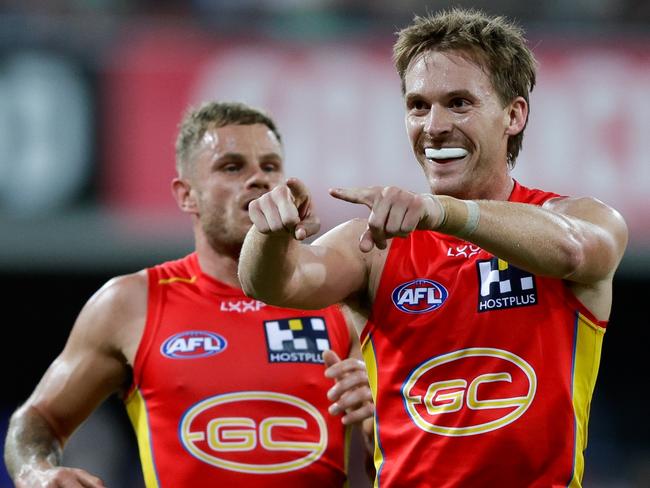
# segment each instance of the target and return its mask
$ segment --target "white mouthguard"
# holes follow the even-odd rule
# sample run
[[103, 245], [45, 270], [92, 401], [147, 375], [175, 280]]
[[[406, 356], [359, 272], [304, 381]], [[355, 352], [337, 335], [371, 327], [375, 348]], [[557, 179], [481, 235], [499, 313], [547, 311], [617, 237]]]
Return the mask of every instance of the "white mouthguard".
[[425, 157], [429, 159], [445, 159], [460, 158], [465, 157], [468, 153], [467, 149], [461, 148], [443, 148], [439, 149], [427, 148], [425, 150]]

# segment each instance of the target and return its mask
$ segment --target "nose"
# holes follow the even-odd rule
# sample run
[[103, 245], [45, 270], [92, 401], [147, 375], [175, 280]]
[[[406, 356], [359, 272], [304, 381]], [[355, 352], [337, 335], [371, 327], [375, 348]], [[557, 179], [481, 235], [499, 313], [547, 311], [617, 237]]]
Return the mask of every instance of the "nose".
[[246, 181], [246, 189], [262, 189], [267, 191], [271, 189], [270, 177], [270, 173], [264, 170], [260, 167], [256, 167]]
[[453, 126], [452, 119], [449, 113], [445, 108], [438, 105], [432, 105], [426, 118], [424, 126], [424, 132], [431, 136], [434, 140], [451, 132]]

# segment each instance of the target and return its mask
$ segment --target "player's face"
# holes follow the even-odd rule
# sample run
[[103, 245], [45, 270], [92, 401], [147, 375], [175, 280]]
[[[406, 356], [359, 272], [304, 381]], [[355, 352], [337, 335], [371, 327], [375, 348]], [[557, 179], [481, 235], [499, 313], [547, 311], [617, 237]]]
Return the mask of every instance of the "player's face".
[[248, 204], [280, 183], [283, 179], [283, 159], [282, 146], [273, 132], [264, 124], [231, 125], [206, 131], [194, 157], [194, 172], [191, 178], [197, 204], [199, 221], [203, 230], [213, 247], [236, 247], [241, 245], [251, 223], [248, 213]]
[[[513, 126], [513, 110], [511, 105], [503, 107], [487, 74], [474, 62], [454, 51], [447, 52], [427, 51], [413, 60], [405, 73], [406, 128], [415, 156], [422, 167], [433, 192], [463, 198], [496, 198], [510, 182], [507, 164], [507, 147], [508, 135], [521, 129]], [[425, 148], [460, 148], [467, 151], [466, 155], [452, 159], [428, 159], [425, 155]], [[519, 96], [517, 110], [522, 109], [521, 104], [523, 100]]]

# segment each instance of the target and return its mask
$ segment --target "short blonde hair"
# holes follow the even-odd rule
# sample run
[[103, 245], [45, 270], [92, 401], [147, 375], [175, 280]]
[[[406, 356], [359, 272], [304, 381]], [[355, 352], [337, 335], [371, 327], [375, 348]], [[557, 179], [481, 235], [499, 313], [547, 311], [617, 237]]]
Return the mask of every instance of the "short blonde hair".
[[213, 128], [218, 128], [230, 125], [245, 125], [264, 124], [274, 133], [280, 143], [282, 138], [274, 121], [263, 111], [238, 102], [219, 102], [213, 101], [202, 104], [199, 108], [190, 107], [186, 112], [180, 124], [175, 146], [177, 172], [181, 175], [188, 171], [192, 152], [201, 140], [208, 129]]
[[[417, 15], [411, 24], [397, 33], [398, 37], [393, 48], [393, 57], [396, 68], [401, 79], [402, 93], [405, 92], [405, 73], [411, 61], [424, 52], [431, 50], [436, 51], [463, 51], [474, 61], [485, 68], [498, 95], [503, 106], [509, 103], [519, 96], [523, 97], [530, 107], [529, 94], [533, 90], [536, 80], [536, 61], [533, 54], [526, 44], [522, 29], [503, 17], [491, 17], [478, 10], [455, 8], [422, 17]], [[523, 144], [523, 130], [518, 134], [508, 139], [508, 163], [513, 166]]]

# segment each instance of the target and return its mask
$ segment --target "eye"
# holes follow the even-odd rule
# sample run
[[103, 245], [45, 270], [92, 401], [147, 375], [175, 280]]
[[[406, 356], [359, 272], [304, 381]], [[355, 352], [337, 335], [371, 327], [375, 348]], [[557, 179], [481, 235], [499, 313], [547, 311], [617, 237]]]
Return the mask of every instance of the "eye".
[[468, 108], [471, 104], [472, 103], [468, 100], [464, 98], [459, 97], [455, 97], [451, 99], [449, 104], [450, 108], [457, 109], [464, 109]]
[[237, 162], [226, 162], [219, 167], [219, 170], [226, 173], [235, 173], [241, 170], [242, 164], [241, 164]]
[[262, 170], [265, 172], [275, 172], [279, 171], [278, 165], [274, 164], [265, 164], [262, 166]]
[[412, 112], [423, 112], [427, 110], [428, 110], [429, 106], [424, 100], [417, 98], [413, 98], [415, 99], [410, 99], [407, 103], [407, 109]]

